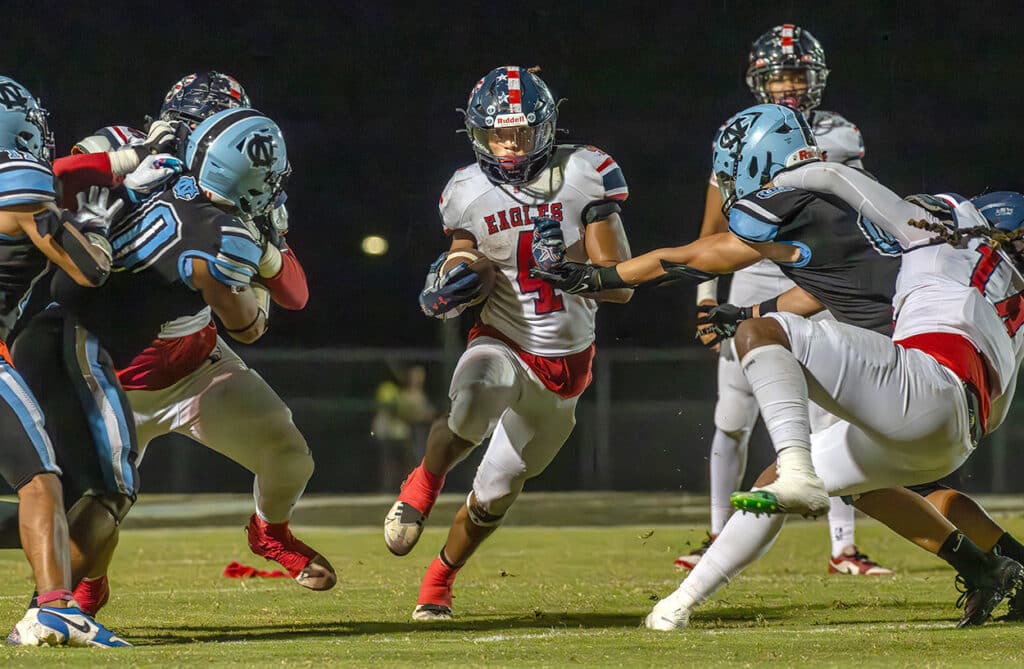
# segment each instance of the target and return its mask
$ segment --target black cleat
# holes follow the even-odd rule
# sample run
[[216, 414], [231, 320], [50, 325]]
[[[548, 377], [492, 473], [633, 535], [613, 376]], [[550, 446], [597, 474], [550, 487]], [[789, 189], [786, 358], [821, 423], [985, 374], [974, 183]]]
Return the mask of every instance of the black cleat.
[[968, 584], [962, 577], [957, 576], [957, 584], [962, 593], [956, 604], [957, 608], [964, 607], [964, 613], [956, 627], [980, 626], [986, 622], [994, 610], [1004, 598], [1014, 593], [1024, 585], [1024, 566], [1009, 558], [1001, 556], [992, 556], [992, 568], [988, 576], [987, 583], [979, 585]]
[[1024, 587], [1009, 598], [1009, 611], [1002, 617], [999, 620], [1006, 622], [1024, 622]]

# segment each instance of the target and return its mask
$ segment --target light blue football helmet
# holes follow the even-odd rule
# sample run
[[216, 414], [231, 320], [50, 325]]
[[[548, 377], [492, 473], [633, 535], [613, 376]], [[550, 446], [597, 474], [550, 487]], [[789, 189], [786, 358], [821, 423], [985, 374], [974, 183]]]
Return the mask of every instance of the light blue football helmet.
[[282, 191], [290, 172], [285, 142], [280, 129], [275, 122], [251, 108], [236, 108], [217, 112], [199, 124], [189, 136], [184, 157], [186, 167], [196, 178], [200, 186], [216, 203], [232, 205], [241, 212], [253, 217], [265, 214]]
[[1024, 226], [1024, 194], [1008, 191], [997, 191], [974, 197], [971, 201], [992, 227], [1009, 232], [1013, 232]]
[[745, 109], [728, 120], [719, 131], [714, 142], [713, 167], [723, 198], [723, 211], [727, 214], [737, 199], [761, 189], [779, 172], [805, 162], [821, 159], [813, 134], [804, 116], [799, 112], [781, 105], [771, 104], [760, 104]]
[[0, 75], [0, 147], [24, 151], [47, 163], [52, 159], [54, 144], [53, 136], [47, 125], [47, 113], [25, 87], [8, 77]]

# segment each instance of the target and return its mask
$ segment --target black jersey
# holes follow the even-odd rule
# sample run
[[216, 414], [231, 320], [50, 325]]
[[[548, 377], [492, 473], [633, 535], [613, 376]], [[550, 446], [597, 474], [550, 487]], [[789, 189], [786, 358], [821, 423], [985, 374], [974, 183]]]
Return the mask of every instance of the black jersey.
[[74, 312], [84, 327], [97, 336], [118, 367], [123, 367], [156, 338], [163, 323], [195, 314], [206, 306], [204, 299], [191, 282], [194, 260], [205, 260], [212, 276], [233, 289], [243, 290], [257, 273], [261, 250], [249, 229], [238, 219], [215, 207], [198, 188], [194, 176], [182, 176], [168, 189], [144, 201], [110, 231], [114, 270], [102, 289], [79, 290], [69, 285], [69, 279], [60, 272], [54, 283], [55, 296], [62, 305]]
[[[0, 235], [0, 340], [5, 340], [18, 318], [34, 284], [46, 271], [48, 262], [45, 256], [25, 234]], [[49, 166], [27, 153], [11, 149], [0, 149], [0, 208], [17, 205], [43, 205], [55, 202], [54, 176]]]
[[838, 321], [891, 335], [893, 327], [892, 301], [901, 260], [900, 248], [897, 242], [843, 202], [791, 187], [776, 187], [755, 192], [739, 200], [730, 211], [729, 228], [735, 235], [749, 242], [771, 242], [794, 245], [800, 249], [800, 257], [793, 263], [778, 263], [784, 274], [826, 306]]

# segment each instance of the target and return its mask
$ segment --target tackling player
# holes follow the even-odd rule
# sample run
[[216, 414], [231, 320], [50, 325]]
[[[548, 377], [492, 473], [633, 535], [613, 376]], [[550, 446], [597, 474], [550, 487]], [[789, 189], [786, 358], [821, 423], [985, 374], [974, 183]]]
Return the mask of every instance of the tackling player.
[[[289, 524], [293, 509], [314, 469], [313, 459], [305, 440], [292, 420], [290, 409], [257, 372], [249, 368], [219, 336], [208, 307], [191, 316], [184, 316], [162, 325], [158, 338], [117, 373], [133, 410], [139, 445], [139, 464], [150, 440], [175, 431], [228, 457], [253, 472], [256, 509], [248, 524], [249, 545], [253, 553], [280, 563], [299, 584], [314, 590], [329, 590], [336, 582], [336, 574], [326, 558], [292, 535]], [[283, 192], [268, 213], [254, 219], [262, 249], [257, 280], [266, 287], [275, 303], [289, 310], [303, 309], [309, 296], [304, 271], [284, 238], [289, 228]], [[217, 71], [188, 75], [169, 90], [154, 127], [162, 123], [195, 125], [220, 110], [248, 107], [248, 98], [236, 80]], [[105, 565], [79, 583], [74, 593], [85, 609], [98, 610], [110, 595]], [[105, 139], [131, 135], [111, 127], [79, 143], [79, 147], [100, 152], [118, 148]]]
[[[224, 210], [262, 215], [281, 191], [288, 169], [285, 145], [276, 124], [252, 109], [237, 109], [216, 114], [194, 131], [184, 156], [191, 173], [176, 178], [168, 189], [152, 194], [110, 232], [115, 266], [120, 270], [101, 292], [87, 293], [74, 289], [60, 272], [54, 280], [54, 294], [62, 307], [48, 310], [29, 323], [15, 350], [15, 358], [26, 370], [26, 380], [45, 395], [44, 408], [61, 417], [53, 435], [59, 462], [81, 460], [85, 444], [103, 456], [98, 466], [75, 467], [71, 499], [78, 499], [69, 515], [74, 546], [73, 579], [103, 572], [116, 542], [117, 526], [133, 504], [137, 483], [134, 431], [125, 396], [116, 380], [114, 366], [123, 368], [155, 339], [163, 324], [209, 306], [232, 337], [244, 342], [256, 341], [266, 329], [267, 290], [251, 282], [258, 272], [262, 251], [240, 219]], [[54, 373], [43, 362], [60, 359], [72, 372]], [[123, 318], [124, 305], [133, 305], [132, 319]]]
[[[887, 232], [906, 250], [898, 282], [895, 342], [838, 325], [814, 323], [784, 315], [748, 321], [738, 330], [737, 351], [776, 375], [780, 419], [790, 424], [806, 405], [809, 386], [817, 399], [832, 403], [847, 420], [829, 428], [829, 441], [812, 439], [816, 467], [831, 492], [854, 495], [856, 505], [920, 546], [950, 562], [965, 581], [965, 613], [958, 626], [982, 624], [1005, 595], [1024, 583], [1024, 568], [1010, 558], [986, 553], [910, 490], [884, 488], [942, 476], [962, 464], [981, 436], [999, 427], [1012, 401], [1024, 343], [1019, 335], [1020, 271], [1023, 266], [1018, 237], [990, 227], [972, 203], [955, 196], [915, 196], [905, 201], [856, 170], [818, 164], [776, 175], [777, 189], [806, 189], [839, 197]], [[782, 516], [735, 516], [704, 558], [714, 569], [699, 565], [677, 591], [657, 605], [646, 623], [657, 630], [686, 627], [690, 612], [766, 550], [782, 525]], [[772, 477], [770, 470], [758, 480], [762, 492], [733, 495], [738, 506], [774, 512], [777, 500], [763, 490]], [[791, 355], [815, 382], [796, 387], [791, 373], [773, 363]]]
[[[818, 109], [829, 72], [821, 44], [811, 33], [796, 25], [784, 24], [764, 33], [752, 45], [746, 79], [747, 86], [759, 102], [781, 104], [800, 111], [806, 116], [823, 159], [859, 167], [864, 154], [863, 139], [857, 127], [838, 114]], [[715, 431], [710, 451], [711, 505], [711, 528], [706, 541], [699, 548], [677, 558], [674, 562], [679, 569], [692, 569], [733, 512], [728, 495], [740, 486], [746, 467], [748, 443], [758, 415], [757, 403], [728, 342], [722, 349], [718, 365], [718, 394], [714, 413]], [[828, 572], [855, 575], [888, 575], [892, 572], [867, 558], [856, 546], [854, 532], [854, 508], [833, 497], [828, 514], [831, 542]], [[767, 304], [794, 285], [772, 261], [763, 260], [733, 273], [728, 302], [735, 305]], [[713, 171], [707, 191], [701, 238], [729, 229], [716, 176]], [[705, 313], [716, 305], [718, 278], [699, 284], [697, 292], [698, 314]], [[811, 417], [813, 432], [827, 427], [835, 418], [813, 406]], [[800, 292], [787, 295], [787, 300], [797, 299]]]
[[[479, 545], [496, 529], [528, 480], [542, 473], [573, 430], [577, 400], [591, 380], [596, 300], [628, 301], [631, 290], [596, 291], [587, 295], [568, 295], [531, 276], [534, 230], [557, 231], [565, 237], [569, 258], [605, 265], [629, 258], [629, 249], [618, 211], [629, 193], [621, 169], [610, 156], [591, 146], [556, 146], [557, 102], [534, 71], [509, 65], [492, 70], [472, 88], [464, 120], [478, 162], [457, 171], [441, 194], [440, 211], [451, 252], [475, 247], [496, 265], [501, 273], [470, 334], [469, 343], [454, 372], [450, 388], [451, 412], [432, 425], [423, 462], [409, 476], [385, 520], [385, 540], [392, 553], [404, 556], [415, 546], [449, 470], [489, 436], [490, 441], [465, 504], [457, 512], [446, 542], [424, 576], [413, 619], [442, 620], [452, 617], [452, 586], [458, 572]], [[434, 266], [419, 302], [427, 315], [443, 318], [455, 316], [479, 296], [481, 281], [463, 262], [441, 275], [444, 253]]]
[[0, 425], [3, 431], [3, 455], [0, 459], [0, 474], [17, 493], [20, 503], [18, 522], [21, 544], [34, 574], [36, 606], [31, 608], [8, 636], [8, 643], [19, 645], [63, 645], [113, 647], [128, 645], [80, 610], [72, 597], [68, 529], [61, 489], [61, 473], [39, 403], [11, 361], [6, 342], [36, 282], [48, 271], [51, 262], [64, 269], [75, 282], [90, 288], [104, 283], [110, 270], [110, 249], [105, 230], [118, 208], [106, 205], [106, 194], [81, 199], [81, 211], [73, 216], [56, 209], [53, 175], [48, 163], [54, 142], [46, 121], [46, 112], [25, 88], [8, 77], [0, 77], [0, 270], [0, 398]]

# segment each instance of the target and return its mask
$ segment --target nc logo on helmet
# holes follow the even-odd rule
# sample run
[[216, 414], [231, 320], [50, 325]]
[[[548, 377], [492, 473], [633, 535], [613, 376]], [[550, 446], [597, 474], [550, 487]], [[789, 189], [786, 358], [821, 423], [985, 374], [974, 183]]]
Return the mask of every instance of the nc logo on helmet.
[[4, 82], [0, 84], [0, 104], [10, 109], [24, 108], [28, 101], [19, 86], [11, 82]]
[[723, 149], [729, 150], [733, 148], [744, 140], [749, 129], [760, 116], [760, 112], [741, 115], [735, 118], [728, 126], [723, 129], [719, 138], [719, 146]]
[[276, 159], [275, 152], [275, 145], [273, 137], [270, 135], [255, 134], [246, 146], [246, 154], [250, 161], [254, 167], [268, 167], [272, 166]]

